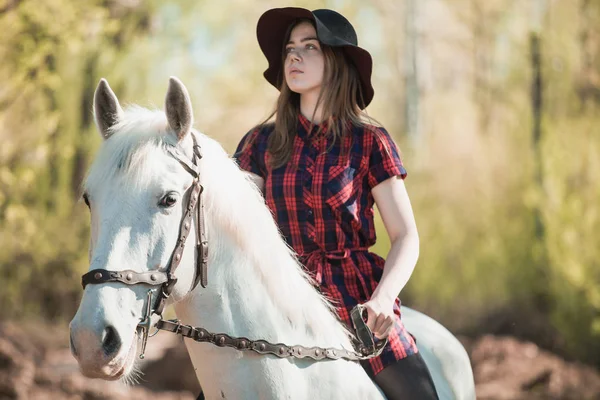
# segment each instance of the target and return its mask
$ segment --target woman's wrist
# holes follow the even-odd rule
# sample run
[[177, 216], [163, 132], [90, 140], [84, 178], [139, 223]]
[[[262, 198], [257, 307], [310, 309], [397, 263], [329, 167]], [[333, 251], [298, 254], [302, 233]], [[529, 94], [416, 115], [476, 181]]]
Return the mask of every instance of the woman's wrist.
[[381, 304], [393, 304], [397, 298], [397, 294], [394, 294], [389, 291], [385, 291], [384, 289], [380, 289], [380, 287], [378, 287], [374, 292], [371, 298], [371, 300], [372, 300]]

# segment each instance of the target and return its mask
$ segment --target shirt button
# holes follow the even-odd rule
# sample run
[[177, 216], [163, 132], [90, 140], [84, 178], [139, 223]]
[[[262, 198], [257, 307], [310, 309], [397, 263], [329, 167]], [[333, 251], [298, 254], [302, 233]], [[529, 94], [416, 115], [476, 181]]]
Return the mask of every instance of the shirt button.
[[312, 210], [308, 210], [308, 215], [312, 215], [313, 213], [313, 211]]

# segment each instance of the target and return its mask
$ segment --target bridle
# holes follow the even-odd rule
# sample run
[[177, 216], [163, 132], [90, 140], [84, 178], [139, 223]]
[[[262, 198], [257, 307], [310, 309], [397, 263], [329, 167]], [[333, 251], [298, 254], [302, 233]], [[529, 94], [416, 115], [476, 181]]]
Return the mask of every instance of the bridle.
[[[356, 351], [333, 348], [307, 347], [298, 345], [292, 346], [280, 343], [271, 343], [264, 340], [253, 340], [243, 337], [233, 337], [223, 333], [212, 333], [202, 328], [181, 324], [176, 320], [165, 321], [162, 316], [167, 300], [170, 296], [177, 281], [175, 272], [181, 261], [186, 242], [190, 232], [194, 216], [196, 216], [196, 265], [194, 281], [190, 293], [200, 284], [205, 289], [207, 285], [208, 244], [205, 225], [204, 206], [202, 199], [203, 187], [199, 182], [199, 162], [202, 158], [201, 148], [192, 132], [193, 146], [193, 154], [191, 160], [181, 151], [175, 147], [168, 147], [169, 154], [176, 159], [193, 178], [188, 203], [181, 221], [177, 242], [165, 271], [157, 271], [137, 272], [132, 270], [112, 271], [104, 269], [94, 269], [82, 276], [82, 285], [84, 289], [89, 284], [102, 284], [110, 282], [118, 282], [130, 285], [146, 284], [150, 286], [160, 286], [155, 303], [152, 306], [152, 290], [148, 290], [144, 316], [138, 326], [142, 332], [142, 346], [140, 356], [143, 360], [148, 337], [154, 336], [160, 330], [166, 330], [200, 342], [206, 342], [222, 347], [231, 347], [242, 351], [247, 350], [262, 354], [270, 354], [279, 357], [310, 358], [314, 360], [333, 359], [363, 360], [378, 356], [383, 350], [388, 339], [376, 343], [370, 330], [363, 318], [364, 307], [358, 305], [350, 313], [358, 337], [355, 343]], [[158, 314], [159, 320], [154, 327], [158, 330], [150, 336], [152, 314]]]
[[90, 271], [82, 276], [82, 285], [84, 289], [89, 284], [101, 284], [111, 282], [119, 282], [129, 285], [145, 284], [152, 286], [160, 286], [154, 307], [152, 304], [152, 290], [148, 290], [146, 308], [144, 318], [137, 326], [142, 329], [143, 336], [141, 358], [143, 358], [151, 324], [152, 314], [157, 314], [161, 319], [167, 300], [170, 296], [177, 281], [175, 273], [181, 261], [187, 238], [191, 230], [194, 214], [196, 218], [196, 248], [197, 254], [195, 275], [191, 292], [200, 283], [204, 289], [207, 285], [207, 269], [208, 245], [205, 226], [204, 207], [202, 199], [203, 187], [199, 182], [199, 162], [202, 157], [201, 149], [192, 133], [193, 145], [193, 155], [191, 160], [176, 147], [169, 147], [167, 152], [183, 166], [185, 170], [193, 176], [193, 182], [189, 189], [189, 196], [188, 203], [179, 228], [179, 235], [168, 265], [165, 271], [157, 271], [137, 272], [132, 270], [114, 271], [103, 269], [95, 269]]

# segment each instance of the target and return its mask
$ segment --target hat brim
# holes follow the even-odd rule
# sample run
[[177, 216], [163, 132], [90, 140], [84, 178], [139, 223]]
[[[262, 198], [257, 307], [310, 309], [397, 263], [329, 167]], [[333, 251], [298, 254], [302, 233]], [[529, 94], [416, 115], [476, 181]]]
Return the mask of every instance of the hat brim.
[[331, 34], [327, 28], [310, 10], [293, 7], [277, 8], [266, 11], [259, 19], [257, 25], [257, 37], [261, 50], [267, 59], [269, 65], [263, 74], [266, 80], [279, 90], [284, 79], [282, 63], [285, 36], [290, 25], [298, 19], [308, 19], [315, 22], [317, 36], [322, 43], [330, 46], [342, 48], [350, 60], [355, 66], [358, 72], [361, 85], [363, 99], [357, 99], [359, 107], [363, 109], [369, 105], [374, 96], [374, 90], [371, 83], [372, 65], [372, 59], [369, 52], [359, 47], [335, 37]]

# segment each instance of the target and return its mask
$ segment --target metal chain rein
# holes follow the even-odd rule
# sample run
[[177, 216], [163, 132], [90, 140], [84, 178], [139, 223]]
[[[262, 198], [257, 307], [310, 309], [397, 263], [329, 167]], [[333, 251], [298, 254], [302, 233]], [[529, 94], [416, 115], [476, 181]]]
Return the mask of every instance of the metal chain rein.
[[285, 344], [279, 343], [274, 344], [264, 340], [253, 340], [243, 337], [233, 337], [224, 333], [212, 333], [201, 327], [193, 327], [189, 325], [184, 325], [175, 320], [164, 320], [160, 319], [156, 325], [156, 329], [172, 332], [194, 340], [198, 342], [210, 343], [220, 347], [230, 347], [242, 351], [253, 351], [259, 354], [263, 354], [274, 355], [280, 358], [310, 358], [316, 361], [327, 359], [333, 360], [344, 359], [355, 361], [366, 360], [377, 356], [381, 353], [386, 342], [378, 343], [373, 352], [363, 346], [359, 346], [359, 352], [335, 348], [307, 347], [299, 345], [291, 346]]

